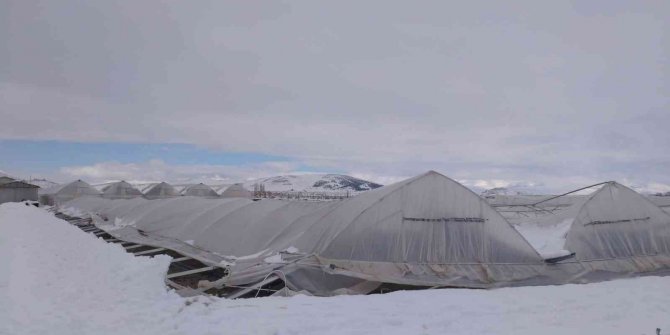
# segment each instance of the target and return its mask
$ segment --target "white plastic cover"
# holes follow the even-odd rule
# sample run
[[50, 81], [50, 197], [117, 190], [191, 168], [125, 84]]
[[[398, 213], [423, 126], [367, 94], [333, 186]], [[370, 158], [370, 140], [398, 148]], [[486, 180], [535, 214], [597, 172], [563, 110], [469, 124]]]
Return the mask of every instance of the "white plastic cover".
[[212, 188], [207, 185], [201, 183], [199, 184], [191, 185], [184, 188], [181, 192], [182, 195], [187, 196], [194, 196], [201, 197], [216, 198], [219, 196]]
[[451, 179], [432, 171], [422, 175], [341, 201], [313, 202], [264, 199], [259, 201], [241, 198], [213, 199], [182, 197], [156, 200], [132, 199], [128, 200], [76, 199], [66, 205], [99, 214], [108, 219], [111, 233], [124, 238], [174, 249], [211, 263], [230, 264], [231, 273], [225, 283], [237, 285], [259, 281], [278, 269], [292, 290], [305, 289], [319, 296], [338, 292], [363, 293], [382, 282], [400, 284], [434, 286], [489, 287], [541, 283], [561, 283], [579, 281], [593, 274], [646, 272], [670, 268], [668, 227], [670, 220], [667, 214], [633, 191], [617, 184], [610, 184], [562, 212], [544, 219], [549, 225], [554, 220], [574, 220], [565, 247], [576, 252], [578, 258], [556, 265], [546, 265], [543, 259], [515, 229], [483, 199]]
[[102, 190], [102, 197], [110, 199], [128, 199], [142, 196], [141, 192], [130, 184], [124, 181], [118, 182], [106, 185]]
[[144, 191], [144, 196], [148, 199], [158, 199], [174, 197], [179, 196], [179, 194], [175, 188], [171, 185], [164, 182], [163, 182], [150, 186], [148, 189]]
[[243, 184], [234, 184], [225, 188], [221, 193], [221, 197], [228, 198], [252, 198], [253, 196], [253, 192], [244, 188]]
[[571, 228], [568, 232], [566, 242], [566, 249], [575, 252], [578, 260], [596, 260], [620, 258], [627, 258], [646, 255], [669, 254], [670, 248], [670, 216], [647, 199], [634, 191], [620, 184], [612, 182], [607, 184], [591, 196], [589, 200], [582, 205], [574, 220]]
[[[527, 234], [529, 225], [534, 225], [541, 229], [559, 229], [565, 231], [566, 222], [569, 228], [563, 237], [564, 243], [561, 249], [575, 253], [575, 258], [561, 263], [559, 275], [569, 281], [577, 281], [613, 277], [618, 274], [625, 275], [632, 273], [652, 273], [670, 269], [670, 216], [645, 197], [626, 187], [615, 182], [609, 182], [588, 197], [557, 214], [550, 214], [524, 222], [521, 231]], [[539, 235], [533, 239], [539, 248], [543, 245], [556, 245], [555, 241], [546, 240], [542, 242]], [[552, 231], [546, 231], [546, 238], [556, 238]]]

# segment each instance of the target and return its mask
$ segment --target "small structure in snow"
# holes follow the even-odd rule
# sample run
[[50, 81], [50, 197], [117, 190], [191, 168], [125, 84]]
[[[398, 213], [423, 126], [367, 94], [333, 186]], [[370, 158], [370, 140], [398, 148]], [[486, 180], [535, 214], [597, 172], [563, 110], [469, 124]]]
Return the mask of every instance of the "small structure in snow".
[[21, 181], [19, 181], [9, 177], [4, 176], [0, 178], [0, 204], [7, 202], [18, 202], [28, 200], [37, 201], [38, 197], [38, 186]]

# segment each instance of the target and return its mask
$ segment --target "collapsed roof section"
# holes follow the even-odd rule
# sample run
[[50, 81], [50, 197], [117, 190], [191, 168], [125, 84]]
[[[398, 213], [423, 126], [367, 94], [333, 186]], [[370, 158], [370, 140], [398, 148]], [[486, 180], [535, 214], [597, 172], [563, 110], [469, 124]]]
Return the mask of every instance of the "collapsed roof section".
[[[289, 250], [302, 257], [313, 257], [308, 262], [317, 260], [348, 276], [360, 279], [409, 284], [431, 284], [449, 282], [459, 286], [487, 287], [495, 284], [524, 279], [537, 275], [535, 267], [543, 265], [542, 259], [528, 243], [492, 208], [480, 197], [456, 182], [440, 174], [431, 172], [339, 202], [312, 202], [271, 200], [253, 201], [241, 198], [212, 200], [193, 198], [175, 198], [136, 204], [132, 206], [110, 205], [107, 209], [94, 206], [95, 210], [107, 216], [115, 216], [115, 220], [152, 236], [180, 241], [234, 261], [244, 259], [245, 266], [256, 263], [265, 263], [265, 259]], [[82, 200], [68, 205], [93, 208]], [[260, 279], [268, 273], [259, 272]], [[122, 206], [126, 212], [117, 211]]]
[[664, 272], [670, 270], [670, 215], [654, 204], [647, 198], [616, 182], [608, 182], [595, 192], [569, 207], [555, 214], [549, 213], [537, 218], [531, 218], [518, 226], [519, 230], [531, 240], [537, 248], [546, 255], [557, 254], [567, 255], [572, 254], [573, 258], [562, 262], [560, 266], [564, 280], [575, 282], [605, 279], [635, 273], [645, 273], [650, 274]]

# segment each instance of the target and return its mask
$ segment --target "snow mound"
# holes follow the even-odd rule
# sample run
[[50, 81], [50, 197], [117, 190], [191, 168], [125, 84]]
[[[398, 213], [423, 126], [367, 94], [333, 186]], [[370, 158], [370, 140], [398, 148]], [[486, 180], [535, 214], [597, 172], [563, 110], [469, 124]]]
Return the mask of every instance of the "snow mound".
[[513, 226], [517, 229], [517, 230], [538, 252], [542, 257], [546, 259], [568, 255], [571, 253], [564, 249], [567, 234], [572, 224], [573, 219], [566, 219], [555, 225], [547, 226], [538, 225], [534, 223], [526, 223]]
[[0, 273], [0, 334], [92, 334], [147, 333], [146, 324], [154, 324], [154, 328], [169, 332], [171, 327], [161, 321], [178, 312], [183, 305], [182, 298], [165, 288], [164, 279], [170, 260], [167, 256], [149, 257], [136, 257], [126, 252], [121, 246], [108, 244], [97, 238], [78, 229], [40, 209], [26, 206], [20, 203], [7, 203], [0, 206], [0, 253], [3, 257]]

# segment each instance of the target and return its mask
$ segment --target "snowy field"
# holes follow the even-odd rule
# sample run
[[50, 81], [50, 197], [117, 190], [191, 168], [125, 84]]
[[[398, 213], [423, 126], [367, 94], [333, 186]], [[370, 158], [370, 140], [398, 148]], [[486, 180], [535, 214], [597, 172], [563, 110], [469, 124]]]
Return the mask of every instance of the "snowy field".
[[207, 297], [183, 298], [165, 288], [163, 278], [169, 263], [168, 256], [148, 257], [133, 257], [117, 245], [108, 244], [54, 217], [43, 210], [19, 204], [2, 204], [0, 211], [0, 334], [386, 334], [656, 334], [655, 328], [662, 328], [661, 334], [670, 334], [670, 278], [648, 277], [584, 285], [511, 288], [491, 290], [442, 290], [398, 292], [384, 295], [321, 298], [304, 296], [232, 300]]

